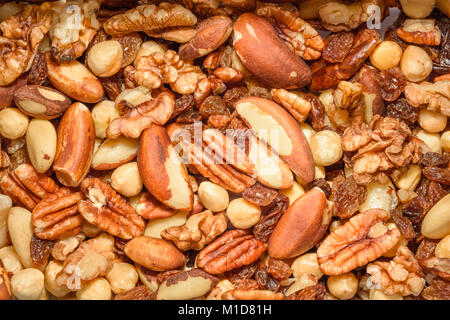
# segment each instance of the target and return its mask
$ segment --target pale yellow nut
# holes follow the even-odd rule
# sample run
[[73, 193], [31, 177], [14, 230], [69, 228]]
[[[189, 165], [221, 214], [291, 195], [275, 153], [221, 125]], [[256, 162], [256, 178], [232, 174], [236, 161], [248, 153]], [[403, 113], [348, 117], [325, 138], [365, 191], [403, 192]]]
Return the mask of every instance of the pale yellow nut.
[[403, 300], [403, 298], [402, 296], [398, 294], [389, 296], [383, 293], [381, 290], [371, 289], [369, 292], [369, 299], [372, 300]]
[[425, 237], [433, 239], [440, 239], [450, 234], [450, 193], [436, 203], [428, 212], [425, 216], [423, 220], [421, 228], [421, 232]]
[[57, 134], [54, 126], [49, 120], [33, 119], [29, 123], [26, 135], [26, 142], [28, 155], [33, 166], [38, 173], [43, 173], [50, 169], [55, 157], [57, 141]]
[[336, 132], [328, 130], [323, 130], [313, 135], [310, 140], [310, 145], [314, 160], [316, 165], [327, 166], [331, 165], [339, 161], [342, 156], [343, 152], [341, 142], [341, 138]]
[[210, 210], [214, 212], [224, 211], [228, 206], [229, 202], [229, 196], [227, 191], [222, 187], [209, 181], [205, 181], [199, 184], [198, 193], [201, 202], [205, 208]]
[[293, 276], [296, 278], [300, 278], [302, 274], [310, 274], [314, 275], [319, 280], [323, 275], [319, 267], [316, 253], [306, 253], [296, 258], [294, 262], [292, 263], [291, 268], [293, 272]]
[[288, 296], [305, 288], [311, 286], [315, 285], [319, 282], [318, 281], [317, 277], [311, 274], [303, 273], [305, 274], [301, 274], [299, 278], [296, 278], [295, 282], [286, 290], [285, 295], [286, 296]]
[[100, 277], [88, 282], [86, 286], [85, 286], [80, 290], [76, 292], [76, 296], [78, 300], [111, 300], [112, 294], [111, 290], [111, 286], [107, 280], [102, 277]]
[[114, 170], [111, 176], [111, 187], [118, 192], [124, 196], [129, 197], [135, 196], [139, 194], [143, 186], [143, 183], [138, 169], [137, 162], [129, 162], [131, 163], [124, 164], [120, 166]]
[[352, 272], [347, 273], [335, 276], [330, 276], [327, 281], [327, 285], [328, 289], [332, 295], [341, 300], [347, 300], [352, 298], [356, 294], [358, 287], [358, 281], [356, 277]]
[[438, 133], [434, 133], [428, 132], [425, 130], [421, 129], [416, 133], [416, 137], [422, 140], [430, 149], [430, 151], [438, 153], [442, 153], [442, 147], [441, 138], [439, 134]]
[[421, 173], [422, 171], [420, 166], [416, 165], [411, 165], [406, 172], [401, 175], [395, 182], [396, 186], [400, 189], [410, 190], [413, 191], [417, 186], [420, 181], [421, 177]]
[[113, 266], [110, 271], [106, 274], [106, 278], [109, 282], [111, 286], [113, 293], [117, 294], [125, 292], [134, 288], [139, 278], [138, 274], [135, 267], [128, 263], [123, 262], [113, 263]]
[[409, 45], [405, 50], [402, 56], [400, 64], [400, 68], [405, 77], [408, 81], [415, 82], [419, 82], [425, 80], [431, 72], [433, 67], [433, 63], [430, 57], [425, 50], [420, 47], [412, 45]]
[[227, 216], [234, 227], [240, 229], [246, 229], [250, 228], [256, 224], [260, 219], [261, 215], [261, 211], [260, 207], [242, 198], [238, 198], [231, 201], [228, 206], [226, 213]]
[[19, 271], [23, 269], [23, 267], [19, 257], [13, 247], [14, 246], [7, 246], [0, 249], [0, 261], [3, 265], [5, 270], [12, 275]]
[[115, 119], [120, 117], [119, 113], [118, 108], [113, 101], [107, 100], [103, 100], [94, 106], [91, 112], [95, 127], [95, 133], [97, 138], [106, 138], [106, 132], [111, 121]]
[[62, 262], [53, 260], [47, 264], [44, 274], [45, 278], [45, 288], [53, 295], [58, 298], [63, 297], [71, 292], [66, 286], [57, 284], [56, 279], [57, 274], [62, 270], [63, 266]]
[[5, 138], [12, 139], [17, 139], [25, 135], [28, 127], [29, 121], [28, 117], [17, 108], [6, 108], [0, 111], [0, 135]]
[[408, 17], [417, 19], [426, 18], [431, 12], [436, 2], [436, 0], [400, 0], [402, 10]]
[[1, 194], [0, 195], [0, 248], [2, 248], [9, 244], [10, 241], [8, 233], [8, 229], [7, 224], [9, 211], [12, 206], [12, 199], [8, 196]]
[[100, 77], [108, 77], [113, 75], [119, 71], [122, 64], [123, 56], [123, 51], [121, 46], [119, 42], [114, 40], [109, 40], [100, 42], [91, 47], [88, 53], [88, 57], [87, 62], [90, 69], [94, 74]]
[[40, 299], [44, 290], [44, 274], [40, 270], [32, 268], [28, 268], [17, 272], [11, 279], [11, 288], [14, 295], [17, 299], [22, 300], [35, 300]]
[[440, 240], [435, 249], [435, 254], [437, 258], [443, 258], [450, 259], [450, 235], [447, 235], [447, 236]]
[[185, 224], [187, 220], [187, 216], [189, 212], [184, 212], [182, 211], [170, 217], [151, 220], [147, 225], [144, 231], [144, 235], [161, 239], [161, 232], [166, 229], [173, 227], [180, 226]]
[[447, 152], [450, 152], [450, 131], [445, 131], [441, 136], [441, 145], [443, 149]]
[[425, 109], [421, 109], [419, 113], [419, 116], [418, 121], [420, 126], [426, 131], [434, 133], [439, 132], [445, 129], [447, 125], [447, 116], [444, 115], [440, 112], [433, 111]]
[[280, 193], [288, 197], [289, 199], [289, 203], [291, 204], [297, 199], [302, 196], [305, 192], [304, 188], [297, 182], [293, 182], [293, 184], [291, 188], [285, 189], [280, 190]]
[[372, 182], [367, 185], [367, 196], [365, 202], [360, 206], [359, 211], [362, 212], [371, 209], [383, 209], [390, 213], [395, 203], [396, 199], [395, 189], [393, 185], [389, 184], [381, 184], [377, 182]]
[[370, 56], [370, 61], [376, 68], [380, 70], [384, 70], [392, 68], [397, 66], [400, 62], [402, 55], [403, 51], [397, 43], [393, 41], [383, 41], [376, 47]]

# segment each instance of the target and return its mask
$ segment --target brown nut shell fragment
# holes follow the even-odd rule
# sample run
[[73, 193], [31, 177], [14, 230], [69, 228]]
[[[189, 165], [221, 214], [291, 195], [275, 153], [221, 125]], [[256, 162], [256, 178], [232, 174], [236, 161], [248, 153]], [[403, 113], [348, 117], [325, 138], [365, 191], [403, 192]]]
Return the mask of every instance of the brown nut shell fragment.
[[279, 259], [285, 259], [295, 257], [309, 250], [320, 241], [328, 227], [331, 220], [331, 210], [327, 210], [327, 200], [323, 191], [319, 188], [313, 188], [305, 194], [292, 203], [287, 210], [281, 217], [270, 237], [268, 243], [269, 254], [272, 258]]
[[17, 107], [24, 113], [30, 116], [41, 119], [53, 119], [62, 115], [67, 109], [71, 103], [70, 99], [66, 96], [58, 91], [52, 88], [36, 85], [25, 85], [14, 92], [14, 101]]
[[267, 244], [255, 238], [249, 234], [249, 231], [236, 229], [228, 231], [205, 248], [197, 255], [197, 266], [203, 269], [210, 274], [218, 274], [238, 268], [242, 266], [250, 264], [256, 261], [267, 249]]
[[354, 216], [343, 225], [326, 237], [317, 250], [317, 256], [320, 268], [323, 273], [327, 275], [338, 275], [346, 273], [360, 266], [363, 266], [379, 257], [394, 246], [400, 238], [400, 233], [397, 228], [390, 229], [383, 234], [371, 236], [371, 228], [378, 223], [386, 221], [390, 216], [384, 209], [370, 209]]
[[[305, 87], [311, 80], [311, 71], [309, 67], [301, 58], [294, 54], [278, 36], [277, 32], [267, 20], [252, 13], [243, 13], [236, 21], [234, 25], [234, 48], [243, 65], [259, 80], [264, 84], [271, 87], [288, 89]], [[269, 56], [266, 52], [270, 52]]]
[[220, 47], [228, 38], [231, 35], [233, 22], [229, 17], [217, 15], [219, 16], [213, 16], [201, 21], [196, 28], [196, 33], [193, 39], [186, 43], [180, 46], [179, 51], [180, 58], [183, 60], [193, 60], [206, 55]]
[[154, 271], [164, 271], [176, 269], [184, 265], [185, 261], [185, 256], [173, 245], [168, 241], [147, 236], [141, 236], [131, 239], [125, 246], [125, 254], [136, 263]]
[[435, 24], [435, 19], [406, 19], [403, 23], [401, 27], [396, 30], [398, 37], [407, 42], [421, 45], [438, 46], [441, 42], [441, 33], [438, 26]]
[[107, 184], [96, 178], [85, 178], [81, 184], [81, 189], [88, 200], [83, 200], [78, 203], [78, 210], [86, 221], [115, 236], [125, 239], [130, 239], [134, 237], [139, 236], [143, 233], [145, 226], [145, 222], [125, 200]]
[[64, 114], [59, 125], [57, 137], [57, 148], [53, 168], [59, 181], [65, 186], [74, 187], [79, 185], [88, 172], [94, 149], [95, 135], [94, 123], [89, 109], [84, 105], [78, 102], [71, 105]]
[[379, 83], [379, 74], [377, 70], [368, 66], [364, 65], [359, 71], [357, 77], [357, 81], [362, 85], [366, 110], [366, 120], [368, 115], [370, 120], [374, 114], [384, 115], [385, 111], [385, 105], [382, 94], [382, 89]]
[[147, 189], [153, 196], [164, 204], [173, 209], [191, 211], [193, 206], [193, 193], [190, 185], [188, 179], [187, 171], [177, 153], [171, 143], [170, 138], [165, 128], [156, 124], [152, 124], [149, 128], [144, 131], [140, 140], [140, 146], [137, 159], [139, 171], [144, 184]]
[[258, 137], [268, 143], [280, 156], [298, 177], [306, 183], [311, 182], [314, 178], [314, 163], [311, 151], [308, 143], [303, 133], [298, 124], [286, 110], [271, 100], [257, 97], [249, 97], [239, 100], [235, 105], [236, 110], [239, 115], [255, 132]]

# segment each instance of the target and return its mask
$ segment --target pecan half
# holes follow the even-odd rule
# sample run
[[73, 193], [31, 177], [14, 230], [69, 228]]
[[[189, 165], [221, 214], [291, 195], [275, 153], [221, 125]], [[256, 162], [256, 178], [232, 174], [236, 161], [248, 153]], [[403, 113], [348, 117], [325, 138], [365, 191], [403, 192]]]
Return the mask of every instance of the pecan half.
[[292, 116], [300, 123], [304, 122], [308, 116], [312, 106], [311, 102], [304, 98], [300, 93], [296, 92], [290, 92], [284, 89], [272, 89], [271, 92], [273, 99], [280, 104], [289, 111]]
[[385, 232], [380, 235], [376, 227], [380, 222], [384, 222], [389, 218], [389, 214], [385, 210], [379, 209], [370, 209], [352, 217], [350, 220], [327, 236], [317, 250], [317, 256], [320, 268], [325, 275], [337, 275], [345, 273], [376, 259], [394, 246], [400, 238], [400, 233], [396, 227], [389, 230], [385, 228]]
[[31, 211], [37, 204], [40, 200], [45, 198], [58, 190], [58, 187], [52, 178], [48, 177], [44, 174], [37, 173], [31, 164], [21, 164], [13, 171], [8, 174], [4, 174], [0, 179], [0, 188], [3, 194], [7, 195], [12, 199], [14, 204], [22, 206]]
[[396, 30], [398, 36], [403, 40], [407, 42], [416, 44], [425, 45], [436, 46], [440, 44], [441, 40], [441, 33], [438, 26], [435, 24], [435, 19], [406, 19], [401, 27]]
[[78, 209], [81, 214], [88, 222], [113, 235], [125, 239], [129, 239], [141, 235], [145, 227], [145, 222], [125, 200], [108, 185], [97, 178], [85, 178], [81, 184], [81, 189], [88, 200], [83, 200], [78, 203]]
[[137, 213], [141, 216], [148, 220], [158, 219], [163, 218], [167, 218], [176, 214], [177, 211], [166, 206], [160, 202], [152, 195], [148, 192], [143, 192], [139, 198], [138, 202], [135, 208]]
[[197, 257], [197, 266], [212, 274], [218, 274], [238, 268], [244, 265], [250, 264], [256, 261], [267, 249], [267, 244], [257, 239], [246, 230], [232, 230], [227, 232], [213, 242], [201, 251], [200, 252]]
[[195, 250], [201, 250], [203, 248], [226, 230], [227, 224], [225, 217], [223, 213], [219, 213], [215, 215], [210, 211], [205, 211], [190, 216], [184, 225], [180, 226], [171, 227], [162, 231], [161, 236], [162, 238], [173, 242], [180, 250], [184, 251], [192, 249]]
[[35, 227], [35, 233], [39, 238], [49, 240], [61, 239], [65, 237], [77, 235], [80, 232], [83, 221], [82, 217], [78, 214], [77, 203], [84, 198], [80, 192], [73, 192], [66, 188], [61, 188], [55, 193], [47, 197], [39, 202], [32, 212], [32, 222]]

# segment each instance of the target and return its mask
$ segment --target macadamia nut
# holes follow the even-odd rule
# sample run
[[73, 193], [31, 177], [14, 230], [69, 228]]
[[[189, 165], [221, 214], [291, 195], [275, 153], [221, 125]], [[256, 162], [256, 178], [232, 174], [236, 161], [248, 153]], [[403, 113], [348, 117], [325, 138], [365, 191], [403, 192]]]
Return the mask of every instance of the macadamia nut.
[[431, 150], [432, 152], [441, 153], [442, 153], [442, 149], [441, 138], [439, 134], [437, 133], [432, 133], [428, 132], [425, 130], [419, 130], [416, 134], [417, 138], [421, 139]]
[[32, 268], [28, 268], [20, 271], [15, 274], [11, 279], [11, 288], [14, 296], [20, 300], [35, 300], [40, 299], [44, 290], [44, 274], [37, 269]]
[[135, 267], [128, 263], [123, 262], [113, 263], [113, 266], [106, 275], [106, 279], [108, 280], [111, 286], [113, 293], [118, 294], [130, 290], [135, 287], [139, 277]]
[[226, 213], [227, 216], [234, 227], [240, 229], [247, 229], [255, 225], [259, 221], [261, 214], [261, 209], [257, 205], [253, 204], [246, 200], [242, 198], [238, 198], [231, 201], [228, 206]]
[[341, 142], [341, 137], [335, 132], [328, 130], [323, 130], [313, 135], [310, 140], [310, 145], [314, 160], [315, 164], [323, 166], [328, 166], [335, 163], [340, 160], [343, 153]]
[[413, 82], [417, 82], [425, 80], [431, 72], [433, 67], [433, 63], [430, 57], [425, 50], [420, 47], [412, 45], [409, 45], [405, 50], [401, 59], [400, 66], [402, 72], [407, 80]]
[[100, 77], [108, 77], [113, 75], [118, 72], [122, 64], [123, 56], [123, 51], [121, 46], [119, 42], [114, 40], [109, 40], [97, 43], [91, 47], [88, 53], [88, 57], [87, 61], [90, 69], [94, 74]]
[[450, 152], [450, 131], [445, 131], [441, 136], [441, 143], [442, 147], [446, 152]]
[[97, 138], [106, 138], [106, 132], [108, 127], [112, 120], [120, 117], [119, 113], [118, 108], [113, 101], [107, 100], [103, 100], [94, 106], [91, 112], [91, 115], [93, 119], [95, 127], [95, 133]]
[[392, 68], [397, 66], [400, 62], [403, 52], [400, 46], [396, 42], [392, 41], [383, 41], [376, 47], [370, 56], [370, 61], [376, 68], [380, 70], [384, 70]]
[[107, 280], [103, 277], [99, 277], [91, 281], [84, 287], [80, 290], [76, 292], [76, 296], [78, 300], [111, 300], [112, 295], [111, 290], [111, 286]]
[[435, 254], [437, 258], [443, 258], [450, 259], [450, 235], [447, 235], [447, 236], [440, 240], [435, 249]]
[[17, 108], [6, 108], [0, 111], [0, 135], [5, 138], [12, 139], [17, 139], [25, 135], [28, 127], [29, 121], [28, 117]]
[[214, 212], [224, 211], [228, 206], [229, 202], [229, 196], [227, 191], [222, 187], [209, 181], [205, 181], [200, 184], [198, 189], [198, 193], [200, 200], [206, 209], [208, 209]]
[[335, 276], [330, 276], [327, 281], [327, 285], [328, 289], [332, 295], [341, 300], [347, 300], [352, 298], [356, 294], [358, 287], [358, 281], [355, 275], [351, 272], [349, 273], [343, 274]]
[[295, 259], [291, 266], [292, 271], [295, 278], [300, 278], [302, 274], [311, 274], [320, 279], [323, 275], [319, 267], [316, 253], [307, 253], [302, 255]]
[[421, 109], [419, 115], [418, 121], [420, 126], [425, 130], [429, 132], [434, 133], [439, 132], [445, 129], [447, 124], [447, 116], [444, 115], [440, 112], [433, 111], [425, 109]]
[[114, 170], [111, 176], [111, 187], [121, 194], [127, 197], [135, 196], [140, 193], [143, 186], [143, 183], [138, 169], [137, 162], [129, 162], [131, 163], [124, 164], [120, 166]]

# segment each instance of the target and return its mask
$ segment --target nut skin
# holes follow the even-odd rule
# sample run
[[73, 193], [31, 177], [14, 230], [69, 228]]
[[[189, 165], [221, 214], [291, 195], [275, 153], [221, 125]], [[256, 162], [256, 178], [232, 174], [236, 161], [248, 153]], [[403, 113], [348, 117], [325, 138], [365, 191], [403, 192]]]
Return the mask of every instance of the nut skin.
[[372, 115], [378, 114], [383, 115], [385, 111], [385, 105], [384, 101], [382, 97], [382, 92], [381, 87], [378, 82], [378, 72], [373, 68], [367, 66], [363, 66], [360, 70], [357, 76], [358, 82], [362, 85], [363, 89], [363, 93], [366, 100], [366, 109], [368, 105], [367, 102], [371, 102], [371, 107]]
[[96, 76], [89, 71], [86, 67], [76, 60], [65, 63], [59, 64], [53, 59], [51, 53], [47, 51], [46, 56], [46, 61], [48, 69], [48, 77], [52, 85], [59, 90], [75, 100], [87, 103], [95, 103], [101, 100], [104, 94], [103, 86]]
[[219, 15], [210, 17], [202, 21], [197, 25], [195, 37], [185, 44], [181, 45], [179, 51], [180, 58], [185, 61], [189, 60], [193, 60], [208, 54], [216, 49], [226, 41], [231, 34], [233, 23], [229, 17]]
[[[269, 116], [276, 122], [278, 126], [284, 130], [292, 146], [289, 154], [283, 153], [281, 147], [279, 152], [280, 156], [297, 176], [298, 178], [307, 183], [313, 181], [315, 171], [313, 157], [308, 143], [303, 133], [298, 124], [286, 110], [271, 100], [257, 97], [248, 97], [240, 100], [235, 104], [236, 111], [247, 124], [253, 129], [258, 125], [259, 119], [250, 119], [245, 113], [246, 106], [251, 106], [251, 108], [256, 108], [258, 116], [265, 116]], [[283, 139], [280, 135], [281, 142], [277, 144], [283, 145]]]
[[6, 108], [11, 107], [13, 106], [14, 98], [14, 93], [23, 86], [25, 86], [27, 83], [28, 74], [23, 74], [13, 82], [10, 84], [6, 86], [0, 86], [0, 110]]
[[141, 137], [137, 160], [140, 174], [143, 182], [148, 191], [157, 199], [167, 206], [173, 209], [191, 211], [193, 206], [193, 194], [192, 189], [189, 183], [187, 171], [177, 154], [171, 143], [170, 138], [165, 128], [156, 124], [152, 124], [149, 128], [144, 131]]
[[[30, 116], [41, 119], [53, 119], [62, 115], [67, 109], [70, 106], [71, 102], [69, 98], [60, 92], [52, 88], [36, 85], [27, 85], [18, 89], [14, 94], [14, 101], [17, 107], [24, 113]], [[26, 105], [31, 103], [39, 108], [44, 108], [41, 110], [33, 110]], [[45, 94], [52, 95], [46, 97]]]
[[288, 209], [282, 216], [275, 228], [269, 239], [269, 254], [272, 258], [281, 259], [293, 258], [304, 253], [313, 247], [322, 237], [326, 230], [331, 219], [331, 212], [326, 212], [327, 200], [324, 193], [318, 188], [314, 188], [293, 202]]
[[154, 271], [163, 271], [176, 269], [185, 264], [185, 256], [173, 245], [169, 241], [146, 236], [141, 236], [131, 239], [125, 246], [125, 254], [136, 263]]
[[62, 118], [58, 129], [56, 154], [53, 168], [59, 181], [65, 186], [74, 187], [79, 185], [88, 172], [94, 148], [95, 134], [94, 123], [89, 110], [85, 105], [77, 102], [71, 105]]
[[[273, 88], [282, 88], [287, 89], [298, 88], [302, 88], [310, 83], [312, 74], [308, 65], [300, 58], [290, 51], [278, 36], [276, 31], [267, 20], [252, 13], [243, 13], [236, 21], [234, 25], [234, 47], [243, 65], [259, 80], [264, 84]], [[269, 56], [266, 52], [270, 52]]]

